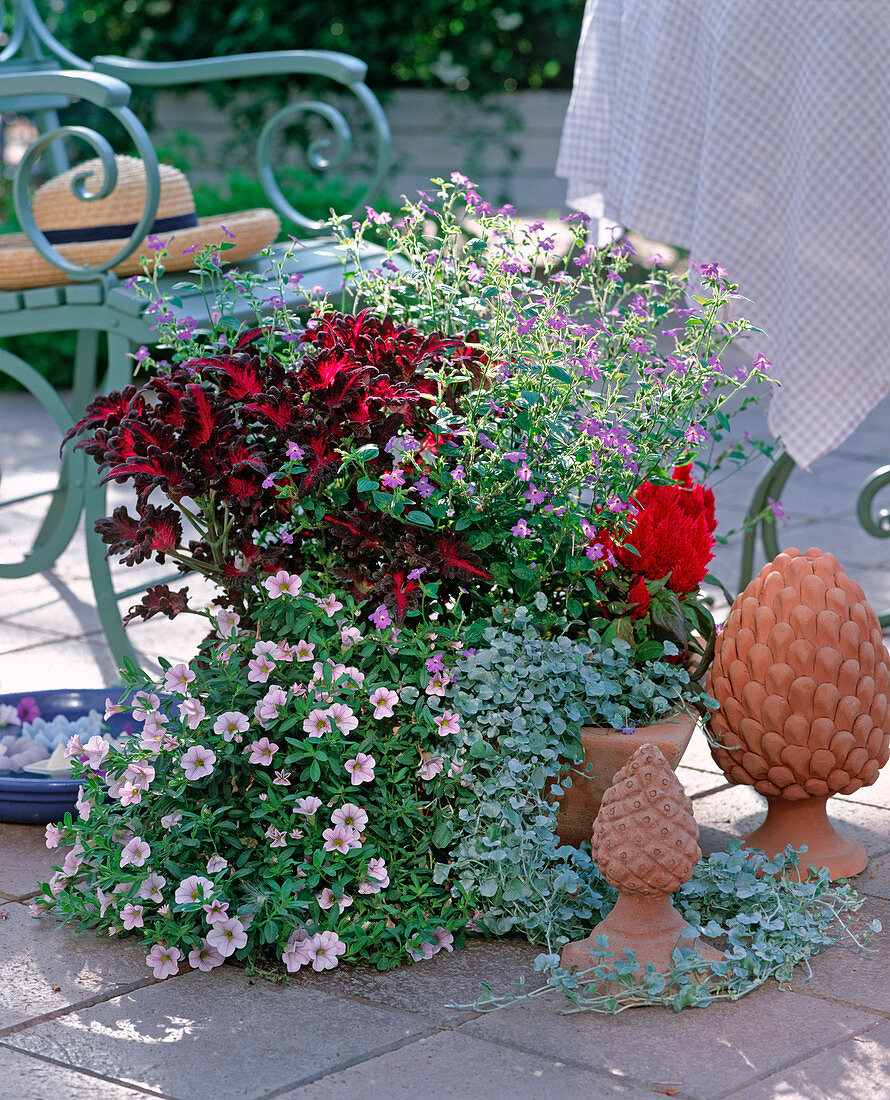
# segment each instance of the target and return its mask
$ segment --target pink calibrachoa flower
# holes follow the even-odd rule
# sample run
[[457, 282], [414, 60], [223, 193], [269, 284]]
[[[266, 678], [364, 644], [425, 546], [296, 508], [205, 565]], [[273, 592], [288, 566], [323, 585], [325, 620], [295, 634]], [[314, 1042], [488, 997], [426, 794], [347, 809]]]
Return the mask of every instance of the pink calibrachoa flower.
[[203, 905], [203, 910], [205, 914], [205, 918], [208, 924], [218, 923], [229, 919], [228, 909], [230, 904], [217, 899]]
[[151, 713], [156, 712], [160, 704], [160, 699], [158, 695], [144, 691], [136, 692], [133, 700], [134, 706], [132, 713], [134, 718], [138, 721], [143, 721], [149, 717]]
[[143, 918], [144, 907], [140, 905], [135, 905], [128, 902], [125, 905], [120, 914], [124, 929], [128, 931], [145, 926]]
[[317, 601], [320, 608], [325, 611], [329, 618], [333, 618], [337, 611], [341, 610], [344, 605], [332, 594]]
[[314, 660], [314, 655], [315, 645], [305, 640], [299, 640], [294, 647], [294, 657], [299, 662], [306, 662]]
[[384, 687], [379, 687], [370, 695], [370, 703], [374, 708], [373, 717], [376, 719], [393, 716], [393, 708], [400, 700], [398, 693]]
[[373, 756], [359, 752], [354, 759], [347, 760], [345, 767], [350, 776], [352, 785], [358, 785], [364, 782], [371, 782], [374, 778], [376, 761]]
[[275, 754], [279, 748], [278, 744], [270, 742], [268, 737], [263, 737], [247, 746], [250, 752], [249, 763], [254, 764], [271, 765]]
[[161, 827], [169, 831], [174, 828], [180, 822], [182, 815], [179, 811], [175, 811], [163, 816], [160, 821]]
[[437, 733], [441, 736], [453, 736], [458, 734], [460, 729], [460, 723], [459, 716], [455, 713], [449, 711], [445, 711], [440, 715], [433, 716], [433, 721], [437, 728]]
[[73, 735], [67, 742], [65, 750], [65, 757], [69, 759], [75, 756], [83, 755], [84, 749], [79, 735]]
[[335, 968], [338, 964], [338, 957], [346, 952], [346, 944], [340, 940], [336, 932], [330, 931], [323, 931], [312, 936], [309, 941], [308, 948], [312, 961], [312, 966], [315, 971], [319, 972], [323, 970]]
[[355, 829], [358, 834], [363, 830], [369, 819], [366, 811], [355, 804], [347, 803], [333, 811], [331, 820], [334, 825], [343, 825]]
[[124, 713], [126, 708], [119, 703], [114, 703], [110, 698], [106, 698], [106, 707], [104, 716], [105, 722], [111, 717], [118, 714]]
[[453, 946], [454, 938], [452, 933], [448, 931], [443, 927], [439, 925], [434, 933], [438, 950], [444, 949], [448, 952], [453, 952]]
[[156, 979], [164, 979], [178, 973], [179, 962], [182, 957], [181, 951], [175, 947], [168, 947], [165, 943], [161, 942], [153, 945], [146, 958], [147, 965], [151, 968]]
[[180, 759], [180, 764], [184, 771], [187, 780], [192, 781], [206, 777], [212, 774], [216, 760], [216, 754], [212, 749], [197, 745], [187, 750]]
[[148, 843], [137, 836], [131, 839], [123, 848], [120, 854], [119, 863], [121, 867], [129, 865], [140, 867], [144, 865], [151, 854], [151, 849]]
[[252, 655], [257, 657], [266, 656], [270, 657], [274, 660], [277, 659], [277, 655], [279, 647], [277, 643], [271, 641], [257, 640], [252, 649]]
[[91, 797], [86, 797], [81, 787], [75, 804], [78, 811], [79, 818], [84, 821], [88, 821], [92, 810], [95, 805], [95, 799]]
[[273, 685], [256, 705], [254, 711], [255, 716], [262, 726], [266, 728], [279, 717], [281, 708], [287, 704], [287, 692], [279, 686]]
[[267, 827], [264, 835], [271, 841], [270, 848], [281, 848], [287, 846], [287, 832], [280, 830], [271, 825]]
[[316, 897], [320, 908], [324, 910], [329, 910], [336, 904], [341, 914], [348, 907], [353, 904], [353, 898], [348, 895], [344, 894], [338, 898], [329, 887], [325, 887]]
[[216, 616], [217, 630], [220, 637], [227, 640], [240, 623], [240, 615], [232, 610], [224, 609], [218, 612]]
[[430, 680], [425, 689], [426, 694], [433, 696], [444, 697], [446, 689], [451, 679], [449, 675], [440, 672], [431, 676]]
[[348, 705], [340, 703], [334, 703], [326, 709], [326, 713], [335, 724], [340, 733], [345, 735], [357, 728], [359, 723], [352, 710]]
[[273, 780], [273, 785], [277, 785], [285, 787], [289, 787], [291, 784], [291, 773], [283, 770], [276, 771]]
[[138, 897], [160, 903], [163, 899], [162, 888], [167, 882], [165, 877], [152, 871], [141, 884], [138, 891]]
[[196, 674], [183, 663], [179, 663], [166, 670], [163, 687], [166, 692], [187, 695], [190, 685], [196, 678]]
[[[141, 803], [143, 791], [141, 788], [137, 788], [132, 782], [127, 781], [121, 784], [117, 790], [117, 797], [123, 807], [134, 805]], [[110, 788], [108, 793], [111, 794]]]
[[203, 876], [193, 875], [181, 881], [174, 894], [174, 901], [178, 904], [198, 903], [208, 899], [214, 888], [213, 882]]
[[298, 575], [288, 573], [286, 570], [280, 570], [272, 577], [265, 579], [264, 585], [274, 600], [284, 595], [299, 595], [302, 588], [302, 581]]
[[351, 648], [359, 642], [363, 637], [360, 630], [355, 627], [345, 627], [341, 629], [341, 645], [344, 650]]
[[84, 748], [84, 752], [87, 757], [87, 762], [90, 768], [94, 770], [98, 770], [108, 756], [110, 751], [110, 746], [102, 737], [95, 735], [89, 739]]
[[130, 781], [135, 788], [142, 790], [148, 790], [151, 783], [155, 778], [156, 773], [154, 766], [147, 761], [141, 760], [133, 760], [128, 766], [124, 773], [124, 778]]
[[421, 758], [421, 762], [417, 773], [420, 778], [425, 781], [430, 781], [444, 769], [444, 757], [423, 753]]
[[313, 817], [317, 811], [323, 804], [321, 800], [315, 796], [305, 796], [297, 799], [297, 804], [293, 812], [300, 814], [306, 817]]
[[361, 848], [362, 844], [358, 833], [355, 829], [342, 825], [338, 825], [323, 831], [324, 851], [347, 853], [354, 848]]
[[275, 660], [286, 663], [291, 663], [295, 658], [295, 647], [289, 642], [285, 640], [278, 642], [275, 646], [275, 650], [272, 655]]
[[186, 697], [179, 706], [179, 714], [181, 721], [186, 722], [191, 730], [195, 730], [206, 717], [206, 711], [203, 705], [198, 699], [191, 697]]
[[281, 958], [289, 972], [297, 972], [303, 965], [311, 964], [312, 958], [309, 938], [304, 930], [298, 930], [291, 936]]
[[215, 854], [208, 859], [206, 869], [208, 874], [213, 874], [225, 870], [228, 866], [228, 861], [224, 858]]
[[269, 677], [276, 667], [275, 663], [268, 655], [262, 655], [248, 662], [248, 681], [266, 684]]
[[207, 972], [224, 963], [224, 958], [217, 949], [209, 945], [205, 942], [201, 948], [196, 948], [189, 952], [188, 959], [189, 965], [194, 969]]
[[234, 917], [227, 920], [215, 923], [205, 939], [206, 945], [214, 947], [225, 959], [247, 944], [247, 936], [241, 921]]
[[213, 732], [228, 742], [231, 742], [236, 734], [246, 732], [249, 726], [249, 718], [240, 711], [228, 711], [219, 716], [213, 726]]
[[63, 838], [63, 834], [56, 824], [47, 824], [45, 831], [46, 847], [49, 849], [56, 849]]
[[331, 731], [331, 723], [328, 711], [317, 708], [311, 711], [307, 718], [303, 721], [302, 726], [305, 733], [311, 738], [319, 738]]

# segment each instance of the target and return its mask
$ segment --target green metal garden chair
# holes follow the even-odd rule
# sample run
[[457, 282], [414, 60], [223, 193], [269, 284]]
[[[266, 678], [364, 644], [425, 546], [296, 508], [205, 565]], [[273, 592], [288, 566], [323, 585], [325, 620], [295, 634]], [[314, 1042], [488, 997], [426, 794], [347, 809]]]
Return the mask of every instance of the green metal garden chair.
[[[10, 36], [0, 54], [0, 111], [31, 116], [40, 134], [22, 157], [13, 182], [14, 205], [21, 227], [39, 254], [60, 270], [59, 285], [0, 293], [0, 337], [69, 331], [77, 332], [73, 387], [68, 403], [34, 368], [8, 351], [0, 350], [0, 369], [25, 387], [51, 416], [63, 437], [97, 389], [116, 390], [130, 382], [133, 350], [153, 342], [152, 317], [145, 314], [146, 304], [115, 277], [111, 270], [135, 250], [154, 224], [160, 192], [157, 157], [148, 133], [129, 105], [132, 87], [164, 88], [296, 73], [326, 79], [357, 102], [370, 126], [374, 162], [367, 185], [353, 210], [372, 200], [390, 164], [390, 139], [385, 114], [364, 81], [366, 66], [354, 57], [326, 51], [281, 51], [161, 64], [98, 56], [88, 63], [72, 54], [49, 33], [32, 0], [12, 0]], [[61, 124], [58, 113], [78, 101], [105, 112], [122, 126], [147, 171], [145, 210], [119, 254], [91, 268], [73, 264], [55, 250], [35, 222], [30, 206], [29, 185], [37, 159], [48, 157], [56, 174], [69, 168], [66, 139], [85, 143], [104, 163], [107, 190], [114, 177], [113, 152], [105, 137], [88, 127]], [[56, 489], [0, 502], [0, 507], [50, 495], [50, 505], [31, 548], [20, 561], [0, 562], [0, 584], [49, 569], [69, 545], [82, 515], [86, 515], [88, 567], [98, 611], [109, 648], [119, 665], [135, 654], [122, 626], [118, 603], [138, 591], [115, 592], [103, 545], [92, 529], [93, 521], [105, 514], [105, 490], [83, 452], [65, 451]], [[291, 101], [270, 118], [259, 134], [256, 152], [258, 171], [271, 207], [307, 232], [309, 246], [296, 251], [283, 270], [302, 273], [305, 283], [333, 291], [342, 283], [342, 265], [331, 238], [324, 239], [325, 223], [307, 218], [287, 200], [276, 180], [270, 160], [279, 128], [309, 115], [324, 121], [331, 136], [310, 143], [304, 152], [309, 164], [319, 171], [334, 169], [348, 156], [353, 139], [349, 122], [340, 109], [315, 99]], [[182, 315], [207, 320], [203, 297], [180, 293]], [[298, 309], [308, 301], [297, 285], [287, 291], [286, 305]], [[107, 374], [97, 378], [98, 352], [103, 338], [107, 345]], [[382, 251], [370, 246], [362, 259], [363, 266], [378, 263]], [[277, 246], [280, 259], [287, 246]]]

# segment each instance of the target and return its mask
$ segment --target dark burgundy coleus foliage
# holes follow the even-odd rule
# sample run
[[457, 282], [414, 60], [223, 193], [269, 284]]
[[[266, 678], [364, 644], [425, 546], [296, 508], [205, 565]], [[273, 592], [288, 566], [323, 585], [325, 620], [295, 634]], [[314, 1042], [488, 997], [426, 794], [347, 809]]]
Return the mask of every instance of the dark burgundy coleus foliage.
[[[233, 347], [177, 365], [170, 374], [96, 398], [66, 438], [82, 435], [78, 443], [104, 470], [103, 480], [133, 484], [137, 494], [135, 517], [122, 507], [95, 525], [102, 539], [126, 565], [171, 556], [183, 572], [198, 568], [222, 587], [222, 601], [249, 616], [252, 595], [267, 574], [317, 563], [332, 570], [358, 597], [385, 601], [399, 619], [416, 603], [420, 586], [412, 572], [422, 568], [423, 581], [441, 580], [441, 595], [491, 579], [461, 536], [444, 527], [421, 528], [375, 507], [371, 496], [357, 491], [358, 476], [377, 478], [394, 467], [387, 443], [408, 431], [424, 450], [435, 454], [445, 440], [436, 434], [429, 395], [438, 392], [436, 374], [449, 361], [478, 382], [486, 359], [461, 340], [429, 335], [366, 311], [356, 316], [332, 313], [311, 320], [301, 338], [306, 351], [295, 368], [262, 349], [264, 330], [247, 331]], [[173, 616], [185, 609], [185, 600], [162, 586], [154, 586], [129, 617]], [[289, 443], [302, 449], [301, 467], [288, 482], [293, 499], [280, 499], [277, 488], [263, 487], [285, 462]], [[285, 522], [298, 506], [307, 514], [293, 524], [293, 543], [257, 544], [256, 533]], [[362, 473], [355, 466], [343, 472], [340, 452], [373, 443], [378, 452]], [[184, 544], [181, 504], [208, 524], [207, 536]], [[452, 390], [443, 396], [452, 409], [459, 409], [459, 395]]]

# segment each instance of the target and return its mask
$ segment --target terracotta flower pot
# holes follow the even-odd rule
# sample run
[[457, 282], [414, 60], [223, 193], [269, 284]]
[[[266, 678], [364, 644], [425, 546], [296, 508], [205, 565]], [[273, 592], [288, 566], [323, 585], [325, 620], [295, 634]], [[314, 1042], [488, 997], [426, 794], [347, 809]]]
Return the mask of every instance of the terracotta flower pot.
[[605, 791], [612, 785], [616, 773], [623, 768], [641, 745], [648, 744], [658, 747], [672, 769], [677, 767], [688, 745], [696, 724], [696, 716], [684, 710], [660, 722], [636, 729], [633, 734], [628, 735], [610, 728], [582, 727], [581, 738], [585, 752], [585, 760], [572, 769], [572, 783], [558, 798], [560, 807], [557, 819], [557, 833], [561, 842], [576, 847], [591, 837], [594, 822], [599, 811]]

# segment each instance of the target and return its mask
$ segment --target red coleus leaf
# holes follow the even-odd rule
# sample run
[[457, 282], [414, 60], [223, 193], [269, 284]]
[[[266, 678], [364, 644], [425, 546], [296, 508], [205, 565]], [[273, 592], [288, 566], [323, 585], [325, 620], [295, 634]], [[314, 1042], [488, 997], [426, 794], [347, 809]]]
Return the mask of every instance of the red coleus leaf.
[[[84, 415], [66, 434], [62, 442], [62, 449], [73, 436], [88, 430], [93, 431], [101, 427], [108, 428], [117, 426], [131, 411], [137, 416], [145, 411], [145, 405], [135, 386], [129, 384], [124, 390], [98, 396], [87, 405]], [[90, 440], [82, 440], [76, 446], [81, 449], [86, 449]]]
[[193, 383], [186, 387], [186, 396], [182, 402], [183, 420], [182, 424], [186, 438], [191, 446], [196, 448], [201, 447], [209, 442], [213, 434], [216, 423], [216, 417], [211, 398], [202, 386]]
[[135, 618], [147, 620], [161, 613], [171, 619], [187, 610], [188, 587], [178, 591], [173, 591], [166, 585], [156, 585], [148, 588], [140, 603], [131, 608], [123, 620], [124, 627]]
[[481, 560], [471, 549], [468, 543], [455, 534], [444, 534], [434, 539], [433, 546], [443, 575], [452, 578], [459, 578], [465, 575], [488, 580], [492, 579], [491, 574], [481, 567]]
[[388, 589], [384, 598], [386, 603], [395, 610], [397, 620], [401, 621], [404, 617], [406, 612], [415, 602], [411, 594], [419, 594], [420, 584], [415, 580], [409, 580], [404, 569], [394, 570], [389, 579]]
[[264, 383], [260, 376], [260, 368], [257, 360], [246, 355], [219, 355], [221, 356], [195, 360], [192, 365], [206, 369], [208, 373], [218, 378], [221, 389], [230, 400], [238, 400], [263, 393]]

